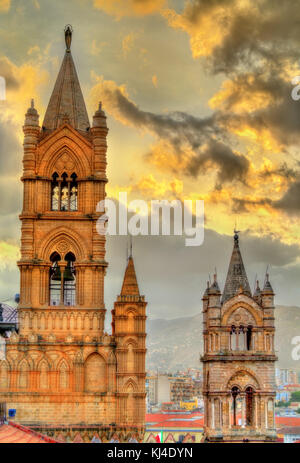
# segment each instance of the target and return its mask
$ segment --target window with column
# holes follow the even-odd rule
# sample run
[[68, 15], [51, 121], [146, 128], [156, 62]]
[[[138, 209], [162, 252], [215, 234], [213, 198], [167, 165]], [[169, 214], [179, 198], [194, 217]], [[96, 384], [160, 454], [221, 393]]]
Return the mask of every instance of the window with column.
[[74, 306], [76, 303], [76, 283], [75, 258], [74, 254], [70, 252], [65, 256], [64, 261], [61, 260], [61, 256], [56, 252], [51, 255], [50, 259], [52, 263], [50, 270], [50, 305], [55, 306], [61, 305], [70, 306]]
[[51, 189], [51, 210], [56, 211], [76, 211], [78, 208], [78, 191], [77, 176], [74, 172], [69, 176], [65, 171], [60, 177], [56, 171], [52, 176]]
[[252, 333], [253, 335], [253, 329], [252, 325], [246, 326], [241, 325], [239, 326], [232, 325], [230, 331], [230, 349], [233, 351], [241, 351], [252, 350], [253, 338]]

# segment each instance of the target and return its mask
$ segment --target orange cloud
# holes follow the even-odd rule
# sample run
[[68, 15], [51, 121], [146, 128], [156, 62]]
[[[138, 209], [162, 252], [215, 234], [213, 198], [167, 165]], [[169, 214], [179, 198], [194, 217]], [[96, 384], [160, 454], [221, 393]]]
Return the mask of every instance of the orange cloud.
[[127, 55], [132, 49], [134, 45], [135, 39], [137, 38], [137, 34], [133, 33], [135, 32], [131, 32], [123, 38], [122, 43], [122, 48], [124, 57], [128, 56]]
[[165, 3], [165, 0], [108, 0], [93, 0], [94, 7], [114, 16], [118, 19], [124, 16], [143, 16], [155, 13], [161, 10]]
[[166, 9], [162, 11], [162, 15], [167, 19], [168, 23], [171, 27], [185, 31], [190, 37], [190, 47], [194, 58], [207, 57], [211, 55], [216, 48], [221, 45], [226, 38], [231, 25], [235, 17], [239, 12], [248, 11], [254, 8], [250, 0], [236, 0], [233, 8], [233, 2], [227, 2], [223, 1], [217, 2], [207, 2], [206, 5], [201, 2], [194, 2], [190, 0], [186, 4], [181, 14], [176, 13], [174, 9]]
[[11, 1], [12, 0], [0, 0], [0, 12], [6, 12], [10, 9]]
[[152, 82], [155, 88], [156, 87], [157, 89], [158, 84], [158, 80], [157, 75], [153, 75], [152, 78]]

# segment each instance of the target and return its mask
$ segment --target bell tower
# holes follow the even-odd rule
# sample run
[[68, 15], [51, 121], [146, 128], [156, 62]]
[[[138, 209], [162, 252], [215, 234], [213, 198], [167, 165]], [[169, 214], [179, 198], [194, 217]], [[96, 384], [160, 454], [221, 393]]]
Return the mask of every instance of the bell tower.
[[203, 327], [204, 353], [202, 357], [203, 367], [203, 393], [205, 406], [204, 429], [205, 441], [216, 442], [257, 442], [265, 442], [276, 441], [274, 404], [275, 398], [275, 363], [277, 359], [274, 348], [274, 293], [267, 274], [262, 291], [258, 283], [252, 296], [239, 245], [239, 234], [235, 232], [233, 249], [223, 293], [221, 293], [215, 274], [212, 285], [208, 285], [203, 297]]
[[105, 258], [105, 237], [96, 233], [96, 222], [99, 215], [95, 212], [97, 203], [105, 197], [106, 171], [106, 137], [108, 132], [105, 115], [100, 106], [93, 118], [93, 124], [91, 128], [70, 48], [71, 44], [72, 31], [69, 25], [65, 30], [66, 52], [45, 115], [43, 124], [40, 130], [38, 115], [33, 103], [27, 112], [24, 127], [24, 147], [23, 170], [24, 197], [23, 210], [20, 217], [22, 222], [21, 255], [19, 265], [21, 276], [19, 315], [20, 319], [20, 335], [26, 335], [35, 327], [41, 336], [48, 334], [59, 335], [70, 330], [70, 324], [74, 335], [98, 335], [103, 333], [105, 309], [104, 305], [103, 284], [106, 265]]
[[100, 104], [90, 124], [71, 52], [72, 26], [65, 26], [66, 50], [41, 127], [38, 114], [33, 101], [25, 116], [23, 170], [22, 181], [24, 186], [23, 207], [21, 214], [21, 257], [18, 263], [20, 274], [19, 333], [14, 333], [7, 341], [5, 361], [0, 362], [0, 402], [6, 402], [8, 408], [16, 409], [16, 421], [64, 440], [89, 441], [95, 436], [104, 442], [129, 438], [142, 440], [145, 417], [145, 302], [134, 287], [127, 284], [135, 275], [132, 258], [129, 262], [122, 291], [114, 311], [114, 329], [111, 336], [104, 332], [105, 311], [104, 294], [104, 280], [107, 264], [105, 260], [105, 236], [97, 233], [96, 224], [100, 214], [96, 211], [98, 202], [105, 199], [107, 135], [108, 131], [105, 114]]

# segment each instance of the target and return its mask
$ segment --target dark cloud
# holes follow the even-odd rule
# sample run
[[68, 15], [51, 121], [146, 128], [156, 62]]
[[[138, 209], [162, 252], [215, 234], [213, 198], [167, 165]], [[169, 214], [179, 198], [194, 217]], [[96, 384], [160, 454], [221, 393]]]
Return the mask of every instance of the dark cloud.
[[[224, 34], [220, 44], [216, 44], [211, 53], [208, 60], [212, 67], [213, 72], [224, 72], [228, 74], [238, 70], [242, 72], [245, 65], [248, 70], [250, 66], [257, 67], [265, 64], [278, 66], [279, 62], [286, 62], [288, 58], [298, 59], [299, 53], [299, 36], [298, 31], [300, 19], [299, 2], [292, 0], [258, 0], [247, 6], [243, 6], [240, 0], [190, 0], [186, 5], [182, 13], [186, 30], [194, 30], [201, 27], [201, 19], [209, 15], [215, 15], [219, 24], [225, 26]], [[197, 48], [197, 42], [193, 45]]]
[[265, 199], [265, 198], [258, 200], [253, 200], [233, 197], [232, 200], [232, 212], [235, 214], [240, 214], [249, 212], [254, 209], [255, 209], [260, 206], [266, 206], [268, 205], [272, 207], [273, 203], [271, 199]]
[[210, 164], [219, 167], [219, 169], [217, 181], [220, 186], [224, 183], [236, 180], [245, 181], [249, 168], [250, 163], [246, 157], [233, 151], [230, 147], [221, 142], [211, 141], [205, 151], [195, 157], [187, 167], [187, 171], [192, 175], [196, 177], [198, 176], [199, 172], [206, 172]]
[[268, 169], [264, 171], [259, 174], [262, 178], [266, 178], [270, 177], [274, 175], [279, 176], [288, 180], [291, 180], [296, 179], [299, 175], [299, 171], [295, 169], [290, 167], [284, 162], [277, 168], [272, 169]]
[[281, 199], [277, 201], [273, 202], [273, 206], [278, 209], [281, 209], [288, 213], [298, 215], [300, 214], [300, 180], [298, 180], [290, 185], [288, 189]]
[[[217, 182], [217, 186], [221, 187], [223, 183], [230, 182], [236, 180], [245, 181], [247, 173], [249, 169], [249, 162], [247, 158], [227, 146], [223, 140], [225, 138], [224, 129], [221, 128], [215, 115], [205, 118], [199, 118], [184, 112], [174, 112], [166, 114], [157, 114], [141, 110], [121, 92], [119, 88], [115, 87], [104, 87], [105, 98], [114, 108], [117, 108], [122, 120], [126, 119], [126, 123], [135, 126], [137, 128], [149, 131], [160, 139], [168, 141], [179, 158], [184, 156], [187, 147], [192, 149], [194, 155], [189, 163], [188, 162], [184, 170], [184, 174], [196, 177], [203, 172], [210, 165], [217, 166], [218, 170]], [[177, 166], [172, 166], [172, 161], [170, 161], [170, 170], [175, 170]], [[152, 154], [150, 151], [147, 156], [151, 158]]]

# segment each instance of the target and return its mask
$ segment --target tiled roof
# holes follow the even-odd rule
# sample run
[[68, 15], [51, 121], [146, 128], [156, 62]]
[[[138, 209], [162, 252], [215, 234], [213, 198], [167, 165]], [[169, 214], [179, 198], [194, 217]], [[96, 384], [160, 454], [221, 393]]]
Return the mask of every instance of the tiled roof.
[[186, 428], [196, 428], [203, 427], [204, 423], [204, 417], [201, 413], [197, 412], [191, 413], [184, 413], [167, 413], [147, 414], [146, 419], [147, 427], [150, 428]]
[[275, 419], [276, 424], [277, 428], [282, 428], [280, 427], [286, 426], [299, 427], [299, 431], [300, 429], [300, 414], [299, 417], [292, 417], [276, 416]]
[[56, 441], [40, 434], [25, 427], [11, 422], [8, 424], [3, 424], [0, 428], [0, 444], [3, 443], [55, 443]]

